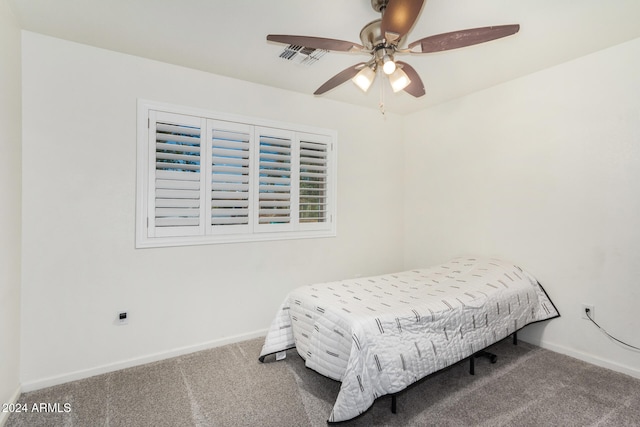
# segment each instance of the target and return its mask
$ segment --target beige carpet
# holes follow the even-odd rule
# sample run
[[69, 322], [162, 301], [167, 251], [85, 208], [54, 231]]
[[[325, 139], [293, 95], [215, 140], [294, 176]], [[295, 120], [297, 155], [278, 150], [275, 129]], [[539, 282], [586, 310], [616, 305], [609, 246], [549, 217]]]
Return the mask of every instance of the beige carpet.
[[[34, 404], [56, 404], [62, 412], [11, 414], [6, 427], [31, 426], [325, 426], [340, 384], [307, 369], [295, 350], [289, 351], [285, 360], [276, 362], [271, 355], [263, 365], [257, 361], [263, 339], [256, 339], [23, 394], [19, 401], [31, 409]], [[515, 346], [507, 339], [491, 347], [499, 357], [495, 365], [484, 359], [476, 359], [476, 376], [468, 375], [468, 362], [463, 362], [431, 376], [398, 395], [398, 414], [390, 413], [390, 396], [381, 397], [362, 417], [342, 424], [349, 426], [612, 426], [640, 426], [640, 380], [521, 342]], [[65, 413], [65, 402], [70, 411]]]

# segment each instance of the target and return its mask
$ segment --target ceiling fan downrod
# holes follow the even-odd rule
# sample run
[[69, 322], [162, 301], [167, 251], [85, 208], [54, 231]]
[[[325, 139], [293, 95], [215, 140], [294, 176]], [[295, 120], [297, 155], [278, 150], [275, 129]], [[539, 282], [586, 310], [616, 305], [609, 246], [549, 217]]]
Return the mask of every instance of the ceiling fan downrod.
[[384, 11], [386, 8], [389, 0], [371, 0], [371, 4], [373, 9], [377, 12], [384, 14]]

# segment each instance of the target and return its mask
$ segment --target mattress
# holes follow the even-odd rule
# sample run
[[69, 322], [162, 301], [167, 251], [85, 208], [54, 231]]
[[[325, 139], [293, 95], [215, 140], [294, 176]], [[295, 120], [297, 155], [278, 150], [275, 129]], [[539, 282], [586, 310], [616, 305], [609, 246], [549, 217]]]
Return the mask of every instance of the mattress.
[[398, 392], [422, 378], [459, 361], [512, 334], [528, 324], [557, 317], [559, 313], [538, 281], [525, 270], [503, 260], [467, 257], [454, 259], [442, 265], [378, 276], [303, 286], [294, 290], [285, 298], [272, 323], [261, 352], [261, 357], [295, 347], [307, 366], [321, 374], [342, 382], [341, 387], [328, 421], [333, 422], [344, 421], [355, 417], [369, 408], [378, 397]]

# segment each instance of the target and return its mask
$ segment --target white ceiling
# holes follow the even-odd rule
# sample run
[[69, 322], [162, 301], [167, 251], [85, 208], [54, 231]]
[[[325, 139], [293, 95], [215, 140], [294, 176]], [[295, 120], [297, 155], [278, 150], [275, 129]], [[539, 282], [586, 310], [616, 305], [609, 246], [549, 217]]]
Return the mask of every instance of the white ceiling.
[[[8, 0], [23, 29], [81, 43], [312, 95], [316, 88], [344, 68], [367, 59], [367, 55], [330, 52], [309, 68], [277, 57], [285, 46], [266, 42], [266, 34], [310, 35], [359, 42], [359, 32], [365, 24], [380, 17], [371, 7], [369, 0], [72, 0]], [[640, 0], [427, 0], [416, 24], [407, 37], [409, 42], [434, 34], [469, 28], [516, 23], [521, 25], [521, 31], [514, 36], [466, 48], [433, 54], [403, 55], [400, 59], [410, 63], [422, 77], [427, 93], [421, 98], [414, 98], [404, 92], [393, 94], [388, 84], [379, 78], [366, 95], [349, 81], [321, 97], [377, 108], [383, 87], [386, 111], [409, 113], [615, 45], [640, 36]]]

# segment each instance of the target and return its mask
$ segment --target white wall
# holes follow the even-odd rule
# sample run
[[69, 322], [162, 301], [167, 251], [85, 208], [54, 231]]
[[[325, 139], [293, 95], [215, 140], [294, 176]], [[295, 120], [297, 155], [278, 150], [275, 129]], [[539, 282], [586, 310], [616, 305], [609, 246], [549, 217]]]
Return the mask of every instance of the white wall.
[[[6, 1], [0, 0], [0, 192], [0, 403], [9, 403], [19, 395], [20, 324], [21, 212], [21, 100], [20, 29]], [[0, 426], [7, 415], [0, 412]]]
[[[376, 110], [355, 107], [24, 32], [22, 43], [23, 119], [22, 228], [22, 337], [21, 380], [25, 391], [263, 332], [287, 291], [299, 284], [428, 265], [462, 254], [485, 254], [509, 258], [533, 272], [545, 286], [564, 317], [526, 329], [521, 335], [529, 341], [636, 375], [640, 370], [636, 355], [612, 343], [579, 316], [580, 303], [596, 304], [596, 317], [623, 339], [637, 342], [638, 319], [633, 315], [639, 296], [634, 278], [640, 273], [640, 198], [639, 111], [640, 39], [404, 118], [388, 114], [384, 121]], [[325, 239], [134, 250], [136, 98], [337, 129], [339, 136], [338, 238]], [[1, 285], [15, 303], [2, 310], [2, 329], [18, 314], [19, 251], [19, 209], [1, 215], [0, 227], [12, 237], [4, 241], [2, 269], [8, 271], [11, 279]], [[20, 140], [18, 84], [9, 86], [12, 99], [3, 100], [0, 120], [8, 123], [12, 140]], [[7, 143], [2, 133], [2, 173], [13, 170], [19, 177], [20, 148]], [[4, 347], [0, 357], [10, 357], [7, 373], [0, 367], [0, 384], [11, 384], [4, 394], [16, 389], [17, 350], [5, 354]], [[19, 41], [7, 42], [3, 34], [2, 59], [19, 57]], [[8, 72], [2, 67], [2, 82], [19, 80], [19, 61], [11, 58]], [[116, 310], [128, 309], [132, 317], [129, 326], [114, 326]], [[1, 189], [5, 197], [20, 200], [19, 186]], [[18, 344], [16, 324], [0, 340]], [[0, 19], [9, 22], [14, 39], [17, 30], [9, 14], [1, 13]], [[405, 175], [380, 172], [404, 170]]]
[[[402, 118], [388, 114], [385, 121], [376, 110], [355, 107], [59, 40], [29, 32], [23, 32], [23, 225], [22, 383], [27, 390], [247, 336], [265, 331], [289, 289], [311, 282], [396, 270], [402, 268], [402, 174], [381, 174], [384, 169], [401, 171], [403, 159], [401, 148]], [[339, 142], [338, 238], [134, 250], [136, 151], [136, 98], [262, 118], [337, 129]], [[114, 326], [115, 313], [123, 308], [130, 311], [129, 326]]]
[[581, 319], [581, 303], [595, 304], [595, 319], [622, 340], [640, 345], [640, 318], [637, 314], [640, 293], [640, 38], [632, 41], [412, 115], [406, 118], [405, 139], [406, 196], [405, 205], [405, 267], [410, 268], [439, 262], [456, 255], [477, 254], [503, 257], [512, 260], [536, 275], [560, 310], [562, 318], [526, 328], [520, 336], [534, 343], [640, 377], [640, 360], [637, 353], [624, 349], [607, 338], [591, 323]]

